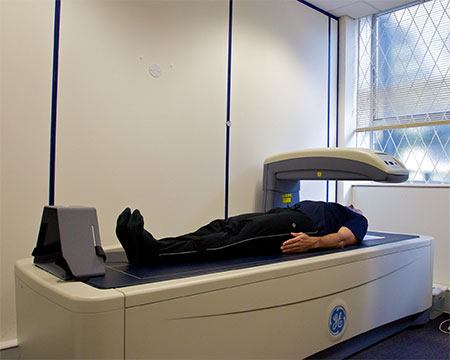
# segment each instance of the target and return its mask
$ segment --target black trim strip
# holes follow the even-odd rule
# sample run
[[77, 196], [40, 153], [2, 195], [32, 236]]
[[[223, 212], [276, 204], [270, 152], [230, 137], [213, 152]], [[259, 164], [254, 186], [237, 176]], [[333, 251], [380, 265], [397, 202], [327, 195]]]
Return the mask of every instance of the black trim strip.
[[232, 28], [233, 6], [233, 0], [229, 0], [229, 17], [228, 40], [228, 58], [227, 81], [227, 98], [226, 121], [226, 143], [225, 166], [225, 200], [224, 218], [227, 219], [228, 218], [229, 198], [229, 184], [230, 162], [230, 129], [231, 125], [230, 118], [231, 96], [231, 75], [232, 67], [231, 69], [232, 61]]
[[50, 140], [50, 157], [49, 180], [49, 205], [54, 205], [55, 195], [55, 174], [56, 152], [56, 137], [57, 115], [57, 101], [58, 79], [59, 51], [60, 23], [61, 0], [55, 0], [54, 29], [53, 61], [52, 86], [51, 113]]
[[339, 123], [338, 121], [339, 117], [339, 73], [340, 73], [339, 69], [340, 65], [339, 57], [340, 47], [339, 42], [340, 36], [339, 23], [338, 21], [337, 28], [337, 44], [336, 55], [337, 59], [336, 60], [336, 68], [337, 66], [336, 75], [336, 127], [336, 135], [335, 144], [337, 148], [339, 145], [339, 131], [338, 127]]
[[338, 17], [308, 2], [303, 0], [296, 0], [299, 2], [321, 13], [335, 20], [338, 20]]
[[[339, 47], [340, 39], [340, 25], [338, 20], [337, 27], [337, 36], [336, 63], [337, 70], [336, 71], [336, 115], [335, 113], [336, 119], [335, 121], [336, 125], [336, 133], [335, 144], [336, 148], [339, 147], [339, 128], [338, 130], [339, 122], [339, 86], [340, 60], [339, 62], [340, 54], [340, 45]], [[335, 181], [335, 202], [339, 201], [338, 200], [338, 181]]]
[[329, 18], [328, 21], [328, 34], [327, 55], [328, 59], [327, 68], [327, 82], [328, 86], [327, 93], [327, 148], [331, 147], [330, 146], [330, 129], [331, 123], [330, 123], [331, 101], [331, 18]]
[[[328, 60], [327, 65], [327, 88], [328, 86], [327, 93], [327, 148], [331, 147], [330, 146], [330, 122], [331, 100], [331, 45], [331, 19], [329, 16], [328, 21], [328, 33], [327, 56]], [[326, 201], [329, 202], [329, 179], [326, 182]]]

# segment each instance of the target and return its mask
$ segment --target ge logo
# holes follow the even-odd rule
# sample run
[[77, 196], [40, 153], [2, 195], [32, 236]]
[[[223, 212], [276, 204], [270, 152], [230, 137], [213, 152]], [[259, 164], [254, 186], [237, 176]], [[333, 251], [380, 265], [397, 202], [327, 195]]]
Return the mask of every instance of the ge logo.
[[346, 319], [346, 312], [344, 307], [340, 305], [335, 307], [334, 307], [330, 314], [328, 325], [329, 326], [329, 330], [332, 336], [337, 336], [341, 333], [344, 328]]

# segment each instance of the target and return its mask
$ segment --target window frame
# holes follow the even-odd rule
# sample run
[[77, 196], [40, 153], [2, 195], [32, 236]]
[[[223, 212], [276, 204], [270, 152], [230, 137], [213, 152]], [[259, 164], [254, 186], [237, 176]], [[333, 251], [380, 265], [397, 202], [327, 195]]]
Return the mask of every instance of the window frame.
[[[368, 89], [370, 97], [370, 108], [368, 113], [369, 119], [369, 126], [365, 127], [359, 127], [359, 107], [361, 45], [361, 19], [358, 19], [357, 32], [358, 32], [357, 43], [357, 52], [356, 112], [356, 117], [355, 132], [357, 137], [359, 132], [363, 136], [369, 135], [369, 148], [378, 150], [374, 140], [375, 132], [385, 130], [400, 130], [408, 128], [421, 127], [430, 129], [436, 126], [444, 125], [449, 126], [450, 120], [433, 121], [432, 118], [441, 115], [443, 119], [450, 119], [450, 109], [442, 111], [418, 114], [411, 114], [392, 117], [396, 119], [407, 118], [428, 118], [428, 120], [409, 123], [402, 123], [386, 125], [386, 121], [390, 117], [380, 118], [376, 118], [376, 111], [377, 79], [380, 59], [378, 46], [379, 34], [378, 22], [380, 17], [404, 9], [420, 5], [425, 1], [419, 1], [385, 11], [366, 17], [366, 21], [370, 21], [370, 52], [369, 56], [370, 60], [370, 81]], [[396, 186], [419, 187], [450, 187], [450, 180], [447, 180], [448, 177], [445, 171], [441, 182], [434, 182], [427, 179], [423, 182], [418, 180], [413, 179]], [[418, 165], [416, 170], [410, 169], [411, 173], [414, 171], [424, 174], [422, 166], [423, 160]], [[426, 154], [430, 149], [430, 145], [424, 144], [426, 148]], [[436, 166], [440, 160], [433, 164], [436, 172]], [[414, 144], [408, 144], [410, 151]], [[359, 147], [359, 142], [357, 138], [356, 146]], [[443, 147], [445, 160], [445, 153], [446, 146]], [[397, 148], [397, 144], [393, 145]]]

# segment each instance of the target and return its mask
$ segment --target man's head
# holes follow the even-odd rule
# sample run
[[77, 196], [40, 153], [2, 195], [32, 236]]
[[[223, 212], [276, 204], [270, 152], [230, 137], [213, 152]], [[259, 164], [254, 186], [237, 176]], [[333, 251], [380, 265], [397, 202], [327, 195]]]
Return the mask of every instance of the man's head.
[[351, 204], [348, 206], [346, 207], [353, 211], [357, 213], [362, 215], [363, 213], [363, 211], [357, 208], [355, 208], [353, 204]]

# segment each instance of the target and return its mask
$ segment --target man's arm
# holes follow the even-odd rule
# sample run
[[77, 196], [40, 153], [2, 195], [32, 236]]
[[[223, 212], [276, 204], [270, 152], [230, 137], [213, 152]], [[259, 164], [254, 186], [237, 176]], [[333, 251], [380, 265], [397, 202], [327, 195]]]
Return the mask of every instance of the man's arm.
[[346, 246], [356, 244], [358, 241], [350, 229], [344, 226], [335, 233], [328, 234], [324, 236], [310, 236], [304, 233], [292, 233], [293, 238], [288, 240], [283, 243], [281, 249], [283, 253], [298, 253], [307, 251], [311, 249], [320, 248], [342, 248]]

